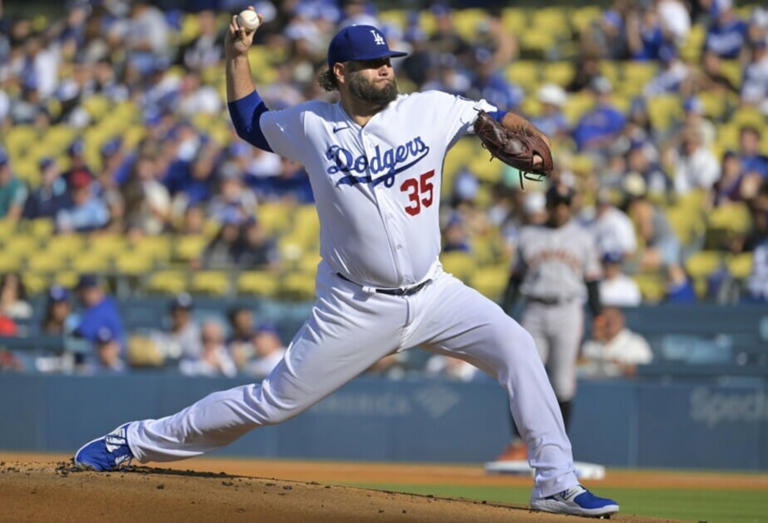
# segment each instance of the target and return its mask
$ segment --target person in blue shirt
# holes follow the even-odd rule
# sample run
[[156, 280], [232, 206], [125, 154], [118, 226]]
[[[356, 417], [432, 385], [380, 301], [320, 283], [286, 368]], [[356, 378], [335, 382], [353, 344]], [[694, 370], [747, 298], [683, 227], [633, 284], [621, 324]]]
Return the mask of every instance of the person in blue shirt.
[[760, 151], [761, 135], [759, 130], [752, 126], [744, 126], [740, 128], [739, 147], [739, 156], [742, 166], [743, 172], [749, 174], [757, 174], [763, 179], [768, 179], [768, 156], [761, 154]]
[[537, 97], [541, 105], [541, 112], [538, 116], [531, 119], [531, 121], [537, 128], [550, 137], [558, 137], [569, 134], [569, 126], [562, 109], [567, 99], [565, 91], [559, 86], [555, 84], [545, 84], [538, 90]]
[[624, 128], [626, 121], [626, 116], [611, 104], [612, 85], [605, 77], [599, 76], [590, 83], [590, 90], [594, 97], [595, 105], [592, 109], [582, 116], [573, 132], [573, 137], [580, 151], [594, 151], [603, 149], [611, 144]]
[[498, 107], [505, 107], [511, 109], [518, 107], [523, 100], [524, 94], [520, 87], [510, 82], [503, 76], [494, 63], [491, 51], [485, 48], [479, 47], [474, 54], [473, 81], [466, 97], [473, 98], [481, 98]]
[[99, 229], [103, 227], [108, 223], [110, 216], [109, 211], [104, 201], [94, 194], [91, 175], [86, 168], [80, 168], [71, 173], [68, 180], [69, 190], [66, 200], [56, 215], [56, 227], [59, 232], [88, 231]]
[[704, 44], [704, 49], [715, 53], [722, 58], [729, 59], [734, 59], [738, 58], [746, 41], [748, 28], [746, 23], [733, 13], [731, 0], [713, 0], [711, 8], [712, 22], [708, 29]]
[[76, 288], [79, 299], [83, 307], [75, 333], [81, 337], [93, 343], [97, 342], [100, 329], [106, 328], [110, 330], [111, 334], [117, 342], [121, 349], [125, 347], [125, 335], [122, 320], [115, 301], [105, 293], [97, 276], [92, 274], [84, 274], [80, 276]]

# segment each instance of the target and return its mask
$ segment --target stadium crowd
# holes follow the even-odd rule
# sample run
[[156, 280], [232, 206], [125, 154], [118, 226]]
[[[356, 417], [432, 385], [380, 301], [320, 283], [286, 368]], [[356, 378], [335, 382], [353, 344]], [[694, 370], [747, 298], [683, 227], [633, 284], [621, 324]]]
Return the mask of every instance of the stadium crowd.
[[[366, 0], [260, 0], [253, 5], [264, 17], [252, 54], [252, 68], [266, 105], [274, 109], [329, 95], [317, 85], [330, 37], [343, 25], [363, 23], [381, 27], [392, 48], [410, 52], [395, 64], [401, 91], [439, 89], [523, 113], [552, 138], [556, 161], [553, 181], [577, 188], [576, 218], [595, 233], [605, 271], [601, 291], [605, 304], [622, 307], [657, 301], [768, 301], [768, 9], [756, 5], [734, 6], [730, 0], [615, 0], [607, 8], [589, 7], [569, 19], [557, 7], [462, 9], [435, 2], [421, 10], [379, 9]], [[141, 1], [68, 1], [66, 17], [4, 13], [0, 23], [0, 240], [5, 248], [37, 229], [46, 242], [58, 236], [83, 236], [92, 246], [117, 235], [136, 246], [154, 237], [206, 239], [184, 259], [184, 270], [264, 270], [281, 276], [295, 268], [284, 237], [295, 230], [270, 226], [262, 220], [264, 209], [276, 209], [286, 222], [293, 209], [313, 203], [308, 178], [301, 166], [244, 144], [231, 131], [223, 92], [223, 35], [228, 17], [249, 2], [230, 0], [184, 3], [184, 10]], [[490, 174], [475, 160], [485, 155], [473, 141], [467, 157], [446, 159], [443, 212], [444, 253], [480, 266], [508, 267], [520, 227], [541, 220], [545, 210], [541, 187], [529, 182], [521, 191], [516, 172], [496, 164]], [[230, 326], [184, 323], [190, 297], [179, 294], [172, 303], [172, 328], [153, 339], [162, 359], [180, 361], [180, 371], [191, 374], [261, 373], [284, 350], [273, 326], [254, 327], [247, 311], [230, 311]], [[122, 371], [128, 337], [93, 274], [82, 274], [74, 285], [81, 303], [80, 324], [71, 326], [70, 289], [57, 285], [55, 271], [41, 270], [48, 299], [42, 329], [48, 334], [77, 332], [94, 345], [88, 368]], [[27, 252], [0, 266], [0, 335], [16, 335], [15, 321], [32, 315], [23, 290], [34, 272]], [[433, 362], [430, 371], [471, 375], [444, 362]], [[490, 287], [498, 292], [505, 284], [503, 275]], [[83, 329], [83, 316], [99, 317]]]

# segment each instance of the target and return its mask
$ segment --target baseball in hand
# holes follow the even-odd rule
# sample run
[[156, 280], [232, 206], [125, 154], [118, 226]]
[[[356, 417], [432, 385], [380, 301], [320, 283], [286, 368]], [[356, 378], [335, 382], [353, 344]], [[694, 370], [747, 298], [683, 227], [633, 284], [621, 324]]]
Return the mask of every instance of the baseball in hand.
[[249, 32], [254, 31], [259, 27], [260, 21], [258, 15], [255, 11], [249, 9], [245, 9], [238, 14], [237, 19], [238, 25], [244, 28]]

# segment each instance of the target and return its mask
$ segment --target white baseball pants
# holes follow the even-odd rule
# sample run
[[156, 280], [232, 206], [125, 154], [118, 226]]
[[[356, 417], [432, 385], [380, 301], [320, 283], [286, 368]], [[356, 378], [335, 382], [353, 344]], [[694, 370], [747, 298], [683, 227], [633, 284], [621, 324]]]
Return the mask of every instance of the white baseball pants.
[[534, 497], [548, 496], [576, 485], [571, 448], [557, 403], [532, 337], [493, 302], [440, 269], [432, 282], [411, 296], [403, 297], [364, 292], [356, 284], [342, 280], [325, 263], [321, 263], [317, 279], [317, 297], [310, 316], [291, 343], [282, 362], [261, 382], [211, 394], [174, 415], [155, 420], [150, 419], [131, 423], [128, 428], [128, 444], [139, 462], [176, 460], [196, 456], [228, 444], [254, 428], [279, 423], [299, 414], [361, 373], [382, 357], [399, 349], [417, 346], [466, 360], [493, 376], [508, 392], [513, 416], [529, 451], [529, 462], [535, 469]]

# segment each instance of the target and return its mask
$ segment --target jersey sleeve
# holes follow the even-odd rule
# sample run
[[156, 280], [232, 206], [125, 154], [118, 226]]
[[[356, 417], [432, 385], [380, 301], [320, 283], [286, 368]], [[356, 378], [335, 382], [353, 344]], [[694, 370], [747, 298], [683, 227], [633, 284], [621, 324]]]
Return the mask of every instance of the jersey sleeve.
[[269, 111], [262, 114], [259, 121], [260, 128], [272, 150], [276, 153], [293, 161], [305, 164], [303, 152], [307, 149], [307, 133], [304, 126], [304, 117], [308, 108], [307, 104], [300, 104], [289, 108], [281, 110]]
[[498, 108], [484, 100], [475, 101], [459, 96], [437, 91], [429, 91], [423, 94], [428, 97], [428, 101], [436, 110], [436, 117], [433, 121], [438, 122], [444, 117], [442, 128], [446, 130], [449, 147], [465, 134], [473, 132], [473, 125], [477, 117], [478, 111], [495, 112]]

